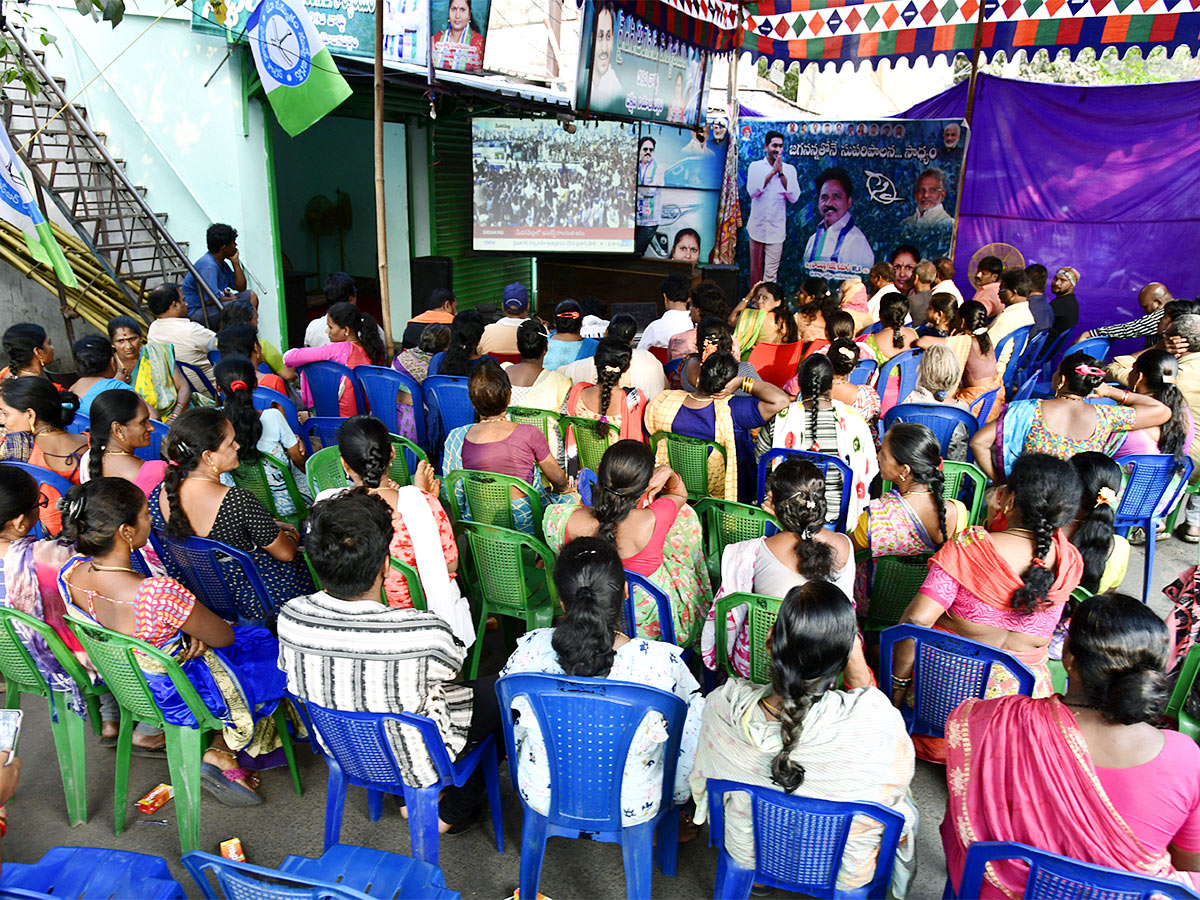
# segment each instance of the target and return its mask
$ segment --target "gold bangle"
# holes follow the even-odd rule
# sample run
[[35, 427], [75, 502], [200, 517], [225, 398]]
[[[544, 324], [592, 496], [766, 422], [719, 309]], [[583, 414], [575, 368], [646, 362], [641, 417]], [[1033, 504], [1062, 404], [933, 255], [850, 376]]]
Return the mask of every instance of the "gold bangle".
[[742, 380], [742, 391], [747, 394], [751, 394], [754, 383], [754, 379], [749, 376], [744, 376]]

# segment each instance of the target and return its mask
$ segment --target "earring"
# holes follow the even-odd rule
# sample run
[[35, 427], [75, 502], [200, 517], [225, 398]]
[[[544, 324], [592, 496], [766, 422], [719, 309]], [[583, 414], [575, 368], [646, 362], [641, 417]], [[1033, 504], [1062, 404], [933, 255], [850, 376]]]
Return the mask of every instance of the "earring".
[[215, 463], [210, 461], [210, 467], [215, 478], [221, 475], [219, 468]]

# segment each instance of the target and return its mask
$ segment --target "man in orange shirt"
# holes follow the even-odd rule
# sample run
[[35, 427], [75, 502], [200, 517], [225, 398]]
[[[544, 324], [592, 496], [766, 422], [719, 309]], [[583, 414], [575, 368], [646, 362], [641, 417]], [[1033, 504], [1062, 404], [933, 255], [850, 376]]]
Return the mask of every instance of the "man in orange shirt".
[[410, 320], [405, 329], [402, 340], [403, 346], [407, 348], [417, 347], [424, 326], [432, 323], [451, 324], [457, 312], [457, 301], [453, 291], [448, 288], [437, 288], [432, 291], [426, 305], [426, 311]]

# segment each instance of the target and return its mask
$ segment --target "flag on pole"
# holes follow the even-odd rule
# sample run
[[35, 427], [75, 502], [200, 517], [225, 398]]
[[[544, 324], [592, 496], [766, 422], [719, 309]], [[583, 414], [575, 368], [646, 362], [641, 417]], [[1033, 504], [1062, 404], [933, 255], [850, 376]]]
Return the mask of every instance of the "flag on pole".
[[38, 262], [51, 267], [62, 284], [71, 288], [78, 287], [77, 279], [56, 240], [51, 228], [31, 194], [23, 165], [12, 145], [6, 130], [0, 127], [0, 208], [0, 218], [20, 229], [32, 257]]
[[280, 125], [291, 137], [299, 134], [333, 110], [353, 92], [340, 73], [322, 38], [313, 25], [302, 0], [262, 0], [246, 22], [246, 29], [256, 66], [265, 92]]

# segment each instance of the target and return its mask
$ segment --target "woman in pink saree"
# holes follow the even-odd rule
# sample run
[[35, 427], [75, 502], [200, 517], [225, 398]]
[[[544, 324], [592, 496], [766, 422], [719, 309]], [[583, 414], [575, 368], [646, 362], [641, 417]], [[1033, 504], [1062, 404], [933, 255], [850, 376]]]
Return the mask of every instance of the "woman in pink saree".
[[[1019, 696], [963, 702], [946, 721], [949, 807], [941, 829], [950, 881], [959, 888], [968, 846], [975, 841], [1016, 841], [1087, 862], [1200, 887], [1200, 748], [1186, 735], [1153, 727], [1169, 696], [1165, 674], [1169, 634], [1163, 621], [1134, 597], [1109, 594], [1087, 598], [1073, 615], [1063, 657], [1070, 684], [1067, 694], [1035, 699]], [[1023, 895], [1028, 866], [1016, 860], [989, 863], [985, 873], [982, 898], [1017, 898]]]

